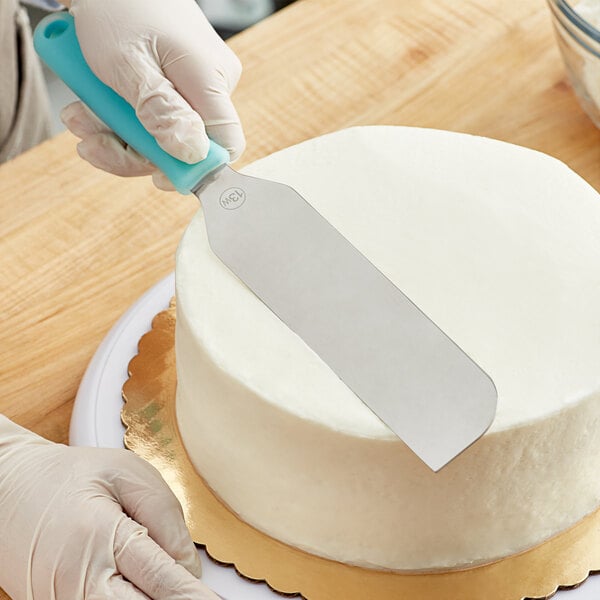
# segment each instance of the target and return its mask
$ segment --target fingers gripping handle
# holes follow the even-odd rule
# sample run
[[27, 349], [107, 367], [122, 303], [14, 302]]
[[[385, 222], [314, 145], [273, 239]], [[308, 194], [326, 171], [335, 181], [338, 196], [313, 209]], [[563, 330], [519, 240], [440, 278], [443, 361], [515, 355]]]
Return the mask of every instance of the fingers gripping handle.
[[134, 108], [108, 86], [101, 82], [93, 73], [83, 57], [76, 35], [73, 17], [65, 12], [50, 15], [41, 21], [34, 32], [34, 45], [37, 52], [44, 61], [102, 121], [129, 145], [163, 171], [180, 193], [188, 193], [209, 173], [228, 162], [230, 154], [223, 148], [211, 140], [209, 153], [206, 159], [198, 163], [188, 164], [171, 156], [160, 147], [152, 135], [148, 133], [137, 117]]

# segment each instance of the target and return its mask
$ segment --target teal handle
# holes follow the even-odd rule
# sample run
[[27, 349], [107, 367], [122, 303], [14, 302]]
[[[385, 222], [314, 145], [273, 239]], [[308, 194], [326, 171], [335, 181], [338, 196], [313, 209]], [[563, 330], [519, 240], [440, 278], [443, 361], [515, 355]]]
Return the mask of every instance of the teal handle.
[[46, 16], [36, 27], [33, 40], [36, 51], [52, 71], [109, 127], [124, 141], [149, 160], [165, 174], [180, 193], [188, 193], [207, 175], [219, 167], [229, 162], [228, 151], [211, 140], [207, 158], [195, 164], [188, 164], [173, 157], [162, 149], [151, 134], [147, 131], [138, 119], [132, 106], [93, 74], [82, 54], [78, 41], [72, 16], [64, 11]]

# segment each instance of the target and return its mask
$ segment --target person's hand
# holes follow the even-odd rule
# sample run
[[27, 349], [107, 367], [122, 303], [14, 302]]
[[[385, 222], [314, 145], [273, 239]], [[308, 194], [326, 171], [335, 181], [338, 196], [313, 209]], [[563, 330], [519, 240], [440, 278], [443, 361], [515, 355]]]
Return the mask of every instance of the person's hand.
[[201, 569], [198, 555], [184, 523], [180, 505], [158, 472], [148, 463], [126, 450], [70, 447], [52, 443], [20, 427], [0, 415], [0, 585], [15, 600], [83, 600], [143, 600], [217, 600], [218, 596], [205, 587], [197, 578]]
[[[166, 152], [187, 163], [195, 163], [206, 157], [209, 145], [209, 137], [229, 151], [232, 161], [243, 152], [245, 141], [239, 118], [230, 97], [241, 75], [241, 64], [236, 56], [215, 32], [194, 0], [73, 0], [70, 7], [83, 55], [96, 76], [122, 96], [135, 108], [138, 118]], [[61, 115], [63, 122], [74, 134], [82, 139], [78, 146], [79, 155], [97, 167], [121, 176], [153, 175], [154, 183], [162, 189], [173, 189], [164, 175], [117, 137], [80, 102], [75, 102], [64, 109]]]

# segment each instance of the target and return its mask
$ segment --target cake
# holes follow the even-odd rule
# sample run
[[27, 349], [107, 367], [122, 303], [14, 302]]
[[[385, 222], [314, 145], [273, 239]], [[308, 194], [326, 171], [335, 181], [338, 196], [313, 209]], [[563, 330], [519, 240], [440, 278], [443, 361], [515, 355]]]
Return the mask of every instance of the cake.
[[436, 130], [384, 126], [352, 128], [304, 142], [257, 161], [243, 172], [292, 185], [492, 377], [498, 391], [497, 414], [489, 432], [435, 474], [346, 387], [326, 364], [264, 305], [210, 252], [201, 209], [186, 230], [177, 253], [176, 278], [177, 421], [183, 443], [196, 470], [220, 499], [243, 520], [278, 540], [322, 557], [364, 567], [397, 571], [444, 570], [489, 562], [530, 548], [570, 527], [600, 506], [600, 194], [561, 162], [539, 152], [490, 139]]

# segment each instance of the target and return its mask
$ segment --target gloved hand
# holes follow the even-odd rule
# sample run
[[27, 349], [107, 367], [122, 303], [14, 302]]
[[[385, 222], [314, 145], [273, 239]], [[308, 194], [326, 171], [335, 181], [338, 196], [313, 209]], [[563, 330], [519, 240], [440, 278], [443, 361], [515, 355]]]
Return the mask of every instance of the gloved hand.
[[[241, 64], [236, 56], [215, 32], [194, 0], [72, 0], [70, 8], [82, 52], [93, 72], [133, 106], [141, 122], [166, 152], [187, 163], [197, 162], [206, 157], [210, 138], [228, 150], [233, 161], [243, 152], [245, 141], [239, 118], [230, 97], [241, 75]], [[78, 146], [79, 154], [95, 166], [120, 176], [134, 176], [152, 173], [156, 185], [164, 189], [173, 189], [164, 175], [158, 174], [156, 168], [121, 141], [79, 101], [63, 109], [61, 117], [66, 126], [82, 140]]]
[[180, 505], [159, 474], [151, 465], [126, 450], [69, 447], [50, 442], [20, 427], [0, 415], [0, 584], [14, 600], [138, 600], [151, 598], [157, 600], [217, 600], [218, 596], [209, 590], [197, 579], [201, 569], [198, 555], [183, 521]]

